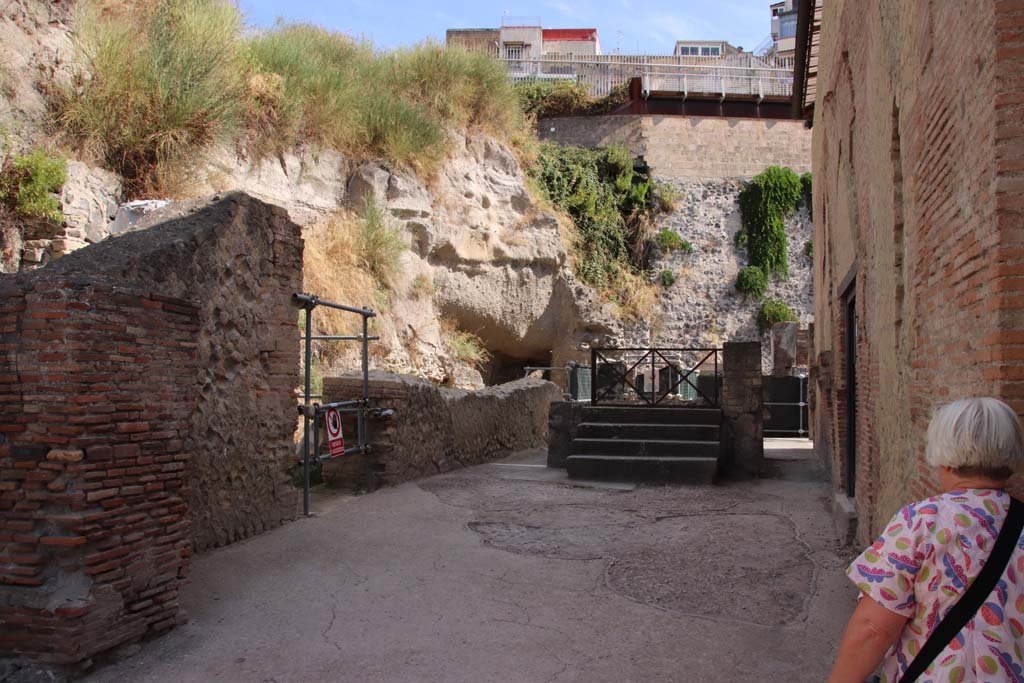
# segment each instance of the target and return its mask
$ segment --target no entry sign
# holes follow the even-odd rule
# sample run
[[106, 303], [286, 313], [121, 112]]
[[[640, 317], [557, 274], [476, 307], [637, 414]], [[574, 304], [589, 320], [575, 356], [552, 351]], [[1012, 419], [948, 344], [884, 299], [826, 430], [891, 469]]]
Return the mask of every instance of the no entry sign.
[[340, 410], [334, 408], [326, 409], [324, 414], [329, 448], [329, 457], [334, 458], [344, 456], [345, 452], [345, 448]]

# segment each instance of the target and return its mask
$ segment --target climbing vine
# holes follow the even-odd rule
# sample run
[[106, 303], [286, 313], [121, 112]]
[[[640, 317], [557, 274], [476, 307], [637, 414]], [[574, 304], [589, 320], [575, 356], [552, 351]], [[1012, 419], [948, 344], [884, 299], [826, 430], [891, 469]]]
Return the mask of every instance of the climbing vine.
[[740, 193], [740, 205], [744, 227], [743, 236], [748, 252], [750, 264], [760, 267], [766, 274], [788, 276], [788, 261], [785, 219], [795, 211], [804, 196], [804, 185], [799, 176], [789, 168], [772, 166], [754, 178]]
[[745, 267], [740, 271], [735, 285], [736, 289], [746, 297], [756, 300], [761, 300], [767, 291], [769, 283], [768, 278], [764, 271], [758, 266], [751, 265]]

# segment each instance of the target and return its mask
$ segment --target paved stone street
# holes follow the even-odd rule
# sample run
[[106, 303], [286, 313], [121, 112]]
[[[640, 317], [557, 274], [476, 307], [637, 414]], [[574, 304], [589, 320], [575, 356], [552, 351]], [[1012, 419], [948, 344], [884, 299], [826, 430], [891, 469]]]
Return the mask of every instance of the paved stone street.
[[543, 468], [543, 453], [532, 453], [357, 497], [320, 497], [317, 517], [301, 520], [246, 542], [198, 556], [184, 600], [190, 623], [143, 646], [139, 654], [94, 673], [91, 681], [263, 681], [455, 682], [824, 681], [856, 592], [841, 573], [850, 551], [838, 549], [833, 539], [824, 476], [806, 442], [770, 442], [770, 478], [716, 487], [653, 487], [609, 484], [573, 485], [558, 471]]

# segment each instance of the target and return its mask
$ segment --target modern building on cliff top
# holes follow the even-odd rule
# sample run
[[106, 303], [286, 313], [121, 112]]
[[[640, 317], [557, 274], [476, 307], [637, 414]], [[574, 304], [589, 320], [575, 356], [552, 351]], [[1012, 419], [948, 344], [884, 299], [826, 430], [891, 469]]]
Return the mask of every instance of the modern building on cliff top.
[[[1021, 30], [1024, 0], [930, 3], [925, 17], [915, 4], [870, 0], [803, 0], [797, 34], [796, 111], [812, 113], [815, 326], [812, 377], [816, 393], [812, 424], [815, 446], [832, 473], [836, 509], [843, 510], [861, 544], [876, 535], [901, 505], [937, 492], [937, 482], [924, 460], [925, 430], [935, 407], [962, 397], [994, 395], [1024, 414], [1024, 125], [1024, 34]], [[943, 49], [952, 34], [958, 36], [956, 52]], [[1024, 490], [1018, 477], [1012, 488], [1019, 496]]]
[[743, 53], [743, 49], [732, 45], [726, 41], [718, 40], [680, 40], [676, 42], [673, 54], [676, 56], [689, 57], [718, 57], [739, 54]]
[[548, 55], [573, 56], [593, 56], [602, 54], [597, 28], [570, 28], [544, 29], [538, 17], [514, 17], [504, 16], [500, 28], [447, 29], [446, 44], [463, 46], [469, 49], [488, 52], [505, 60], [536, 60]]

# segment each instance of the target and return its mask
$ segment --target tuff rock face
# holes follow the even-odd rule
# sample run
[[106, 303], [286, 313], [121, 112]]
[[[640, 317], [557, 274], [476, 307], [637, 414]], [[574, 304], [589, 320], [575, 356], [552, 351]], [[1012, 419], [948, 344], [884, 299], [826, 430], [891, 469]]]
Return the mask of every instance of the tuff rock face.
[[[572, 359], [586, 359], [585, 344], [611, 343], [621, 332], [620, 326], [593, 291], [579, 283], [571, 272], [558, 218], [540, 208], [527, 191], [522, 170], [513, 151], [491, 138], [453, 134], [451, 156], [436, 176], [425, 181], [408, 172], [394, 170], [379, 162], [356, 164], [335, 152], [288, 154], [254, 163], [224, 149], [214, 154], [197, 181], [196, 191], [241, 190], [285, 208], [297, 223], [311, 225], [340, 209], [362, 211], [368, 197], [386, 208], [394, 225], [401, 227], [408, 245], [386, 314], [376, 322], [381, 341], [374, 360], [378, 367], [465, 387], [520, 377], [522, 364], [561, 365]], [[440, 318], [452, 320], [459, 329], [478, 335], [493, 358], [485, 367], [471, 368], [451, 358], [444, 342]], [[421, 296], [411, 291], [417, 278], [432, 283], [432, 296]], [[356, 368], [356, 349], [346, 357], [346, 364]]]

